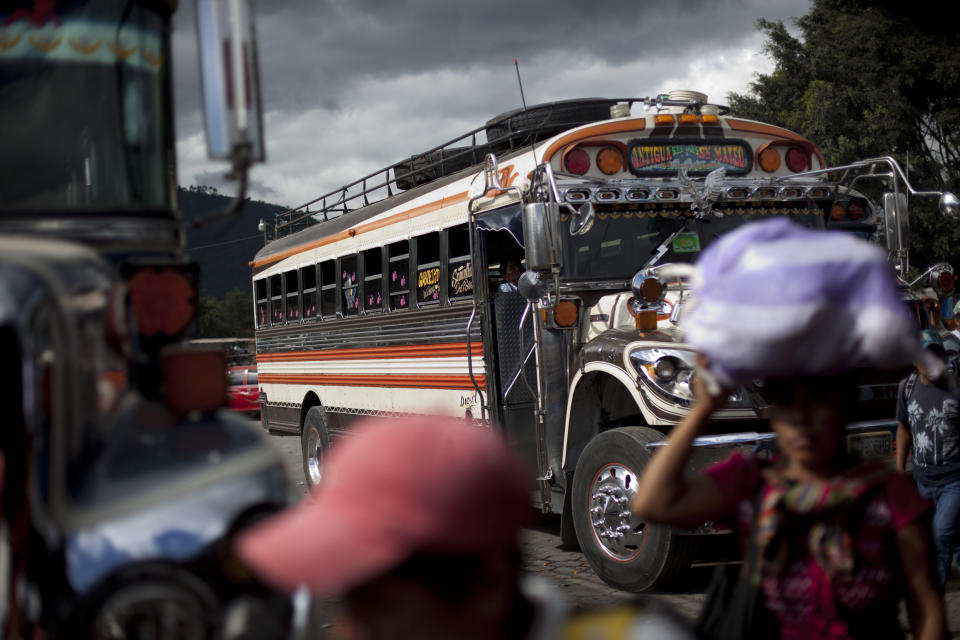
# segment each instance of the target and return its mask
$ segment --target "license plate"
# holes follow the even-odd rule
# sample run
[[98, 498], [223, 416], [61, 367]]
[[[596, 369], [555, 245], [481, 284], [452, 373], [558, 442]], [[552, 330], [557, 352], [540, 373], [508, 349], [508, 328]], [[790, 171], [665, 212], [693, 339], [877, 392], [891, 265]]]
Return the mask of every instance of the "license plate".
[[892, 456], [893, 446], [892, 434], [888, 431], [879, 431], [860, 434], [851, 434], [847, 436], [847, 448], [848, 452], [856, 454], [865, 459], [872, 458], [882, 458]]

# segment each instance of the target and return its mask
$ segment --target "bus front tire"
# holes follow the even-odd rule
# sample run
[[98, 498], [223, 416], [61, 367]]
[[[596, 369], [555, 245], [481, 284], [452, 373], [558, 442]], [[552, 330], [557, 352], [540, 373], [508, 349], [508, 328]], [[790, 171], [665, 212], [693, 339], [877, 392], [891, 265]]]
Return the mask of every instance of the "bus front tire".
[[638, 475], [643, 471], [651, 456], [645, 444], [664, 439], [660, 432], [644, 427], [623, 427], [602, 432], [588, 443], [578, 460], [574, 477], [572, 502], [573, 522], [581, 549], [593, 569], [607, 584], [626, 591], [640, 592], [664, 586], [689, 568], [696, 550], [696, 540], [692, 536], [678, 535], [671, 527], [643, 522], [630, 512], [630, 500], [634, 494]]
[[307, 489], [310, 490], [322, 479], [324, 458], [329, 449], [330, 439], [326, 415], [322, 407], [315, 406], [308, 409], [301, 432], [301, 449], [303, 470]]

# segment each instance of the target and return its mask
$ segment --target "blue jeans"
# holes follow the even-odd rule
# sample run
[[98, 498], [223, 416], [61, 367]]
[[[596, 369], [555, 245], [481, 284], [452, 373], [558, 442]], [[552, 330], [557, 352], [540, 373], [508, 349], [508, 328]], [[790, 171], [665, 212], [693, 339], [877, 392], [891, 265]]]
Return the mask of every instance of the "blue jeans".
[[949, 575], [952, 558], [960, 552], [960, 545], [958, 545], [958, 532], [960, 532], [960, 478], [939, 486], [927, 485], [917, 481], [918, 492], [923, 497], [935, 502], [935, 509], [932, 526], [935, 549], [936, 566], [942, 593]]

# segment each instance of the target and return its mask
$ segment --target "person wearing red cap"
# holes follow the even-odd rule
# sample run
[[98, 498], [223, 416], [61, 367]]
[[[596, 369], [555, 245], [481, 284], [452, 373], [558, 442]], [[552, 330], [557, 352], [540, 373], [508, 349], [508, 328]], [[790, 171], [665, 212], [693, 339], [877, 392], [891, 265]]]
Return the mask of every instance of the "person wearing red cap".
[[[305, 501], [241, 535], [235, 546], [236, 556], [270, 585], [288, 592], [304, 585], [316, 596], [342, 598], [343, 610], [335, 629], [345, 638], [554, 638], [573, 625], [588, 629], [604, 623], [604, 616], [583, 619], [570, 614], [543, 581], [520, 576], [519, 530], [534, 519], [530, 501], [533, 484], [525, 468], [496, 431], [447, 418], [422, 417], [398, 420], [367, 420], [359, 423], [330, 450], [322, 481]], [[647, 605], [634, 607], [627, 613], [647, 634], [624, 636], [634, 638], [689, 638], [672, 618]]]

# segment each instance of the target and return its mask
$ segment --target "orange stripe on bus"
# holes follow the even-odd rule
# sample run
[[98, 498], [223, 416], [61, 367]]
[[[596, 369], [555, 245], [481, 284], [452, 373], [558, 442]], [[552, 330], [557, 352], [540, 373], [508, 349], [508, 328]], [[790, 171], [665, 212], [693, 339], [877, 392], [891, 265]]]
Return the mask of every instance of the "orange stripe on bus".
[[730, 128], [734, 130], [752, 133], [758, 133], [776, 136], [813, 145], [804, 137], [794, 132], [771, 125], [728, 118], [726, 121]]
[[568, 134], [563, 136], [548, 147], [544, 153], [542, 162], [549, 162], [553, 155], [561, 148], [567, 145], [593, 136], [624, 132], [629, 131], [642, 131], [645, 127], [645, 119], [630, 120], [604, 123]]
[[384, 227], [406, 219], [411, 219], [468, 200], [468, 192], [462, 192], [445, 198], [415, 207], [388, 217], [382, 220], [362, 224], [312, 242], [303, 244], [254, 262], [254, 267], [258, 267], [276, 262], [282, 259], [308, 250], [329, 244]]
[[[467, 342], [452, 343], [382, 347], [329, 349], [323, 350], [269, 353], [257, 354], [257, 363], [274, 362], [301, 361], [358, 360], [402, 358], [457, 357], [467, 357]], [[471, 345], [471, 354], [477, 358], [483, 355], [482, 343], [474, 341]]]
[[[352, 375], [324, 374], [272, 374], [262, 373], [258, 379], [260, 384], [286, 384], [324, 386], [438, 389], [461, 390], [476, 390], [470, 376], [446, 375]], [[476, 380], [481, 390], [485, 390], [485, 375], [477, 375]]]

